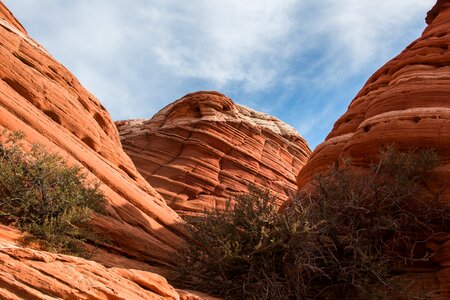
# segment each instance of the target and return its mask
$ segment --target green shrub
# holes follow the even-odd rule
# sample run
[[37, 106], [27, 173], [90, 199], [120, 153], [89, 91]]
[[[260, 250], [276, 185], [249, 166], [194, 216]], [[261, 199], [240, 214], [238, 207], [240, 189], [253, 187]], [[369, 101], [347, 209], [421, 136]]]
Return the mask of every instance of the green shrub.
[[25, 151], [21, 143], [23, 135], [17, 132], [10, 134], [3, 132], [2, 137], [3, 143], [0, 144], [0, 223], [15, 226], [30, 234], [26, 239], [30, 241], [38, 241], [46, 250], [81, 254], [83, 242], [94, 237], [85, 227], [90, 220], [93, 211], [102, 212], [104, 208], [105, 200], [103, 195], [98, 188], [98, 184], [87, 182], [85, 174], [76, 166], [66, 167], [66, 160], [55, 154], [48, 153], [42, 145], [33, 145], [29, 151]]
[[438, 198], [425, 192], [424, 182], [430, 170], [438, 164], [438, 156], [434, 150], [399, 152], [392, 146], [381, 151], [378, 162], [365, 174], [354, 173], [347, 162], [332, 166], [327, 173], [316, 178], [312, 187], [302, 191], [281, 212], [275, 200], [268, 192], [251, 186], [248, 193], [237, 196], [224, 212], [210, 211], [200, 218], [188, 219], [192, 237], [180, 251], [175, 282], [183, 287], [206, 291], [232, 299], [299, 299], [341, 297], [340, 292], [345, 294], [356, 293], [375, 298], [377, 292], [375, 288], [379, 284], [385, 290], [390, 288], [389, 278], [396, 272], [400, 272], [402, 266], [429, 258], [424, 248], [425, 241], [447, 225], [448, 207], [440, 203]]

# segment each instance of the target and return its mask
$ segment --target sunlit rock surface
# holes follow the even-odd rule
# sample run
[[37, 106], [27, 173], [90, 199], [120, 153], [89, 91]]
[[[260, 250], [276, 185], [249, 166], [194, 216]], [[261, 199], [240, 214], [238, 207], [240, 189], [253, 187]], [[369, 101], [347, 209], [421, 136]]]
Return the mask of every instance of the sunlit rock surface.
[[207, 209], [217, 208], [223, 209], [227, 199], [239, 193], [247, 191], [250, 183], [267, 189], [281, 201], [285, 200], [296, 191], [296, 176], [310, 155], [310, 150], [306, 142], [292, 127], [269, 115], [236, 104], [226, 96], [216, 92], [197, 92], [185, 96], [164, 108], [150, 119], [118, 121], [117, 123], [124, 149], [134, 162], [138, 170], [144, 177], [166, 200], [169, 205], [181, 214], [199, 213]]
[[69, 164], [80, 165], [90, 178], [101, 183], [100, 189], [104, 192], [108, 201], [107, 214], [94, 216], [91, 228], [112, 242], [105, 249], [109, 252], [161, 266], [170, 265], [172, 260], [171, 253], [181, 240], [183, 234], [179, 228], [180, 218], [136, 170], [132, 162], [122, 149], [117, 130], [108, 113], [96, 98], [86, 90], [70, 72], [59, 63], [41, 46], [31, 38], [4, 5], [0, 1], [0, 130], [5, 129], [12, 131], [21, 130], [26, 134], [26, 143], [43, 143], [50, 152], [55, 152], [67, 159]]
[[[307, 186], [315, 175], [325, 171], [328, 165], [347, 157], [351, 157], [351, 165], [356, 169], [363, 170], [368, 168], [371, 161], [375, 159], [381, 146], [395, 144], [402, 150], [408, 150], [414, 148], [435, 148], [442, 159], [428, 182], [428, 188], [433, 191], [441, 190], [441, 200], [450, 203], [450, 1], [439, 0], [435, 6], [428, 14], [426, 20], [428, 25], [421, 37], [408, 46], [405, 50], [375, 73], [351, 102], [346, 113], [338, 120], [324, 142], [315, 149], [309, 161], [300, 172], [298, 178], [299, 187]], [[432, 298], [449, 299], [450, 295], [450, 253], [448, 235], [444, 234], [440, 239], [429, 243], [429, 249], [437, 253], [432, 259], [436, 264], [416, 269], [412, 268], [415, 273], [408, 275], [416, 279], [415, 285], [422, 285], [429, 291]]]

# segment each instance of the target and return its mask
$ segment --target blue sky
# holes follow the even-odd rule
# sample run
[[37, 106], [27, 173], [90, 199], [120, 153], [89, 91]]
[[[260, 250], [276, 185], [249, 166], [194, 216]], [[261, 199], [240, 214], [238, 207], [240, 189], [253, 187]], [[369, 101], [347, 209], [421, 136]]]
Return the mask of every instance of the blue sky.
[[335, 122], [371, 74], [396, 55], [421, 34], [425, 26], [424, 16], [434, 4], [434, 0], [169, 0], [3, 0], [31, 35], [72, 72], [106, 107], [114, 120], [150, 117], [166, 105], [188, 93], [199, 90], [217, 90], [227, 95], [236, 102], [273, 115], [296, 128], [312, 148], [323, 141]]

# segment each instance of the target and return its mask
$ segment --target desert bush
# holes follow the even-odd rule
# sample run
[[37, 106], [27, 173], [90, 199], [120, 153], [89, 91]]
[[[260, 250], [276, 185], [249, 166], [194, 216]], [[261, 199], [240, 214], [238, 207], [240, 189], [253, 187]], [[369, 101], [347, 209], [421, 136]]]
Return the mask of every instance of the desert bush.
[[299, 299], [340, 297], [339, 293], [358, 293], [370, 298], [376, 296], [376, 285], [388, 290], [391, 284], [390, 277], [405, 265], [429, 259], [424, 247], [426, 240], [448, 225], [447, 217], [449, 210], [434, 194], [427, 193], [424, 184], [429, 172], [438, 162], [438, 156], [435, 150], [415, 150], [400, 152], [394, 147], [388, 147], [380, 151], [379, 159], [371, 165], [369, 171], [363, 174], [355, 173], [347, 160], [331, 166], [327, 172], [316, 178], [308, 190], [302, 190], [281, 212], [274, 198], [266, 191], [250, 186], [248, 194], [239, 194], [224, 212], [206, 211], [204, 217], [187, 219], [192, 236], [178, 254], [177, 276], [172, 279], [181, 286], [214, 293], [232, 299]]
[[320, 271], [315, 265], [314, 258], [303, 259], [314, 251], [315, 244], [309, 231], [314, 230], [308, 223], [307, 214], [278, 213], [279, 208], [274, 197], [267, 192], [254, 186], [249, 186], [249, 194], [239, 194], [232, 205], [230, 201], [225, 211], [208, 211], [203, 218], [188, 218], [192, 237], [183, 249], [179, 253], [178, 277], [173, 279], [183, 286], [194, 288], [237, 299], [244, 299], [248, 297], [259, 299], [288, 299], [293, 295], [303, 295], [308, 281], [317, 276]]
[[[370, 298], [374, 294], [373, 285], [377, 283], [384, 289], [389, 289], [388, 278], [406, 265], [428, 260], [429, 256], [424, 246], [426, 241], [441, 230], [448, 230], [448, 205], [441, 203], [439, 197], [425, 188], [425, 180], [430, 175], [429, 171], [437, 165], [439, 160], [436, 150], [429, 149], [400, 152], [392, 145], [381, 150], [377, 163], [372, 163], [368, 172], [361, 174], [354, 173], [350, 167], [351, 160], [342, 161], [339, 165], [332, 165], [326, 174], [318, 177], [314, 180], [315, 188], [309, 193], [301, 192], [295, 202], [312, 202], [310, 223], [319, 224], [321, 229], [317, 237], [317, 247], [323, 254], [318, 266], [326, 276], [316, 283], [315, 289], [325, 297], [339, 289], [347, 290], [351, 288]], [[407, 292], [396, 287], [398, 293]]]
[[76, 166], [66, 166], [66, 160], [55, 154], [50, 153], [41, 145], [33, 145], [29, 151], [25, 150], [22, 144], [23, 134], [17, 132], [8, 134], [3, 131], [0, 147], [0, 223], [15, 226], [28, 233], [26, 241], [38, 241], [46, 250], [76, 254], [82, 253], [82, 242], [95, 237], [86, 228], [93, 211], [102, 212], [104, 207], [105, 200], [97, 184], [86, 181], [86, 175]]

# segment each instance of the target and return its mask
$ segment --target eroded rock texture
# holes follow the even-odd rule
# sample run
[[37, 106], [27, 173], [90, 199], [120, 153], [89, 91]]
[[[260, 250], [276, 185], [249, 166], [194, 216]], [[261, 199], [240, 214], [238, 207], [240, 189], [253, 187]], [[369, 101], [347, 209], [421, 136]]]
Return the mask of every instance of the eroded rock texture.
[[[426, 19], [428, 26], [420, 37], [395, 58], [386, 64], [372, 76], [351, 103], [347, 111], [336, 123], [324, 142], [315, 149], [309, 161], [301, 171], [298, 177], [298, 185], [302, 187], [308, 184], [313, 176], [326, 170], [329, 164], [337, 162], [342, 158], [352, 157], [352, 167], [362, 170], [367, 169], [370, 162], [375, 159], [382, 145], [395, 144], [402, 150], [413, 148], [431, 147], [437, 149], [441, 157], [440, 165], [434, 170], [433, 180], [428, 182], [430, 190], [443, 188], [441, 195], [443, 201], [450, 202], [450, 52], [450, 1], [439, 0], [436, 5], [428, 14]], [[429, 273], [418, 274], [419, 281], [441, 292], [432, 295], [447, 300], [450, 296], [450, 270], [442, 267], [450, 266], [450, 255], [448, 238], [443, 238], [431, 247], [438, 252], [433, 261], [438, 262], [439, 273], [434, 273], [432, 268], [428, 269]]]
[[[340, 158], [348, 156], [352, 157], [354, 166], [365, 167], [376, 155], [380, 146], [393, 143], [404, 149], [415, 147], [433, 147], [438, 150], [442, 158], [441, 166], [436, 170], [441, 176], [449, 179], [450, 163], [450, 101], [450, 1], [438, 1], [438, 3], [428, 15], [427, 20], [429, 25], [420, 37], [395, 58], [386, 64], [371, 77], [349, 106], [348, 111], [338, 120], [324, 142], [315, 149], [308, 163], [300, 172], [297, 183], [301, 186], [308, 182], [313, 175], [325, 169], [328, 164], [336, 162]], [[444, 195], [450, 202], [450, 188]]]
[[211, 300], [218, 299], [195, 291], [175, 290], [163, 277], [151, 272], [130, 268], [106, 267], [96, 262], [76, 257], [52, 253], [23, 247], [18, 241], [22, 236], [20, 232], [11, 228], [0, 225], [0, 299], [8, 299], [12, 300], [21, 299], [40, 299], [44, 300], [55, 299], [104, 299], [127, 300], [149, 299], [168, 300]]
[[85, 89], [71, 73], [60, 64], [42, 47], [28, 36], [25, 30], [0, 1], [0, 129], [19, 130], [24, 132], [28, 143], [41, 143], [47, 146], [49, 151], [56, 152], [67, 158], [69, 163], [81, 165], [90, 178], [101, 182], [101, 189], [105, 194], [109, 203], [106, 215], [94, 216], [92, 229], [111, 240], [113, 245], [107, 249], [114, 253], [158, 265], [168, 265], [171, 261], [171, 252], [181, 239], [181, 234], [177, 225], [182, 220], [171, 208], [166, 205], [163, 199], [136, 170], [132, 162], [122, 149], [117, 130], [108, 113], [96, 98]]
[[[23, 247], [19, 241], [24, 236], [19, 231], [6, 226], [0, 225], [0, 299], [16, 300], [25, 299], [47, 300], [52, 299], [104, 299], [129, 300], [133, 299], [184, 300], [216, 300], [220, 299], [199, 292], [175, 289], [167, 282], [165, 278], [150, 271], [144, 270], [136, 263], [129, 262], [129, 266], [125, 268], [106, 266], [94, 261], [76, 257], [64, 255]], [[109, 256], [105, 251], [100, 255]]]
[[152, 118], [147, 120], [132, 120], [116, 122], [121, 136], [123, 147], [145, 179], [163, 196], [171, 207], [181, 214], [201, 212], [214, 207], [223, 208], [227, 199], [240, 192], [246, 192], [249, 182], [268, 189], [281, 200], [285, 200], [296, 188], [295, 178], [309, 156], [310, 151], [306, 142], [293, 128], [273, 117], [236, 104], [231, 99], [217, 92], [198, 92], [187, 95], [164, 108]]

